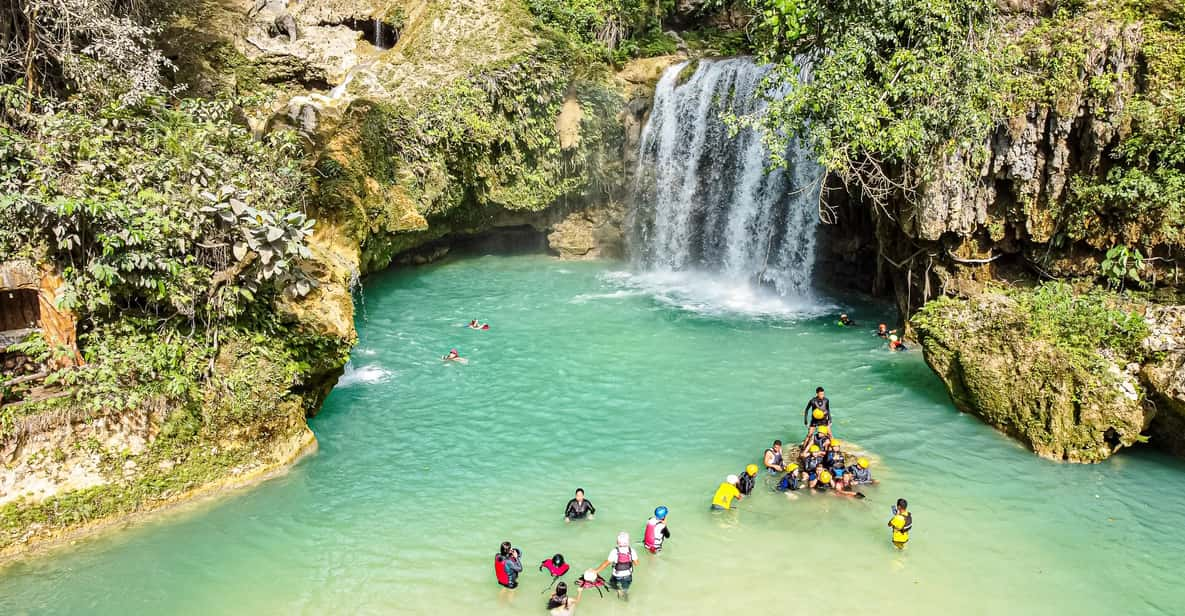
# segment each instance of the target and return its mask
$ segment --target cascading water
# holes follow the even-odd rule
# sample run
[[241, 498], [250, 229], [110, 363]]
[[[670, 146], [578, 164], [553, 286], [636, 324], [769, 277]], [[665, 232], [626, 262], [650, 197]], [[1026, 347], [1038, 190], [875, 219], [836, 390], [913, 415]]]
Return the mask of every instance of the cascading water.
[[770, 154], [757, 131], [746, 128], [731, 136], [723, 115], [744, 116], [761, 113], [765, 106], [765, 78], [771, 69], [744, 58], [717, 61], [701, 61], [689, 80], [679, 83], [686, 63], [667, 69], [658, 84], [650, 119], [643, 132], [635, 187], [631, 249], [638, 266], [652, 272], [702, 271], [717, 274], [726, 280], [769, 287], [784, 298], [810, 302], [818, 206], [820, 169], [795, 140], [784, 154], [786, 168], [771, 168]]

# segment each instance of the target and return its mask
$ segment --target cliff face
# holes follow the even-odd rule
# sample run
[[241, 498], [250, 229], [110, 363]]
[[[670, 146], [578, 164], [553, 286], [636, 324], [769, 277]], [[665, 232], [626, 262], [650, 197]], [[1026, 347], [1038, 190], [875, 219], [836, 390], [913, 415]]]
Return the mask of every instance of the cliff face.
[[[1026, 103], [995, 129], [983, 147], [964, 146], [943, 160], [932, 161], [927, 180], [881, 207], [866, 203], [855, 192], [836, 199], [838, 224], [823, 230], [826, 268], [858, 281], [862, 290], [892, 294], [903, 315], [912, 315], [937, 298], [953, 298], [908, 323], [907, 329], [920, 339], [928, 362], [946, 383], [957, 406], [1021, 440], [1045, 457], [1092, 462], [1152, 435], [1151, 443], [1180, 452], [1185, 441], [1179, 395], [1180, 360], [1170, 351], [1118, 358], [1101, 343], [1092, 352], [1101, 364], [1067, 364], [1068, 356], [1055, 338], [1034, 333], [1027, 308], [993, 285], [1017, 283], [1023, 288], [1053, 280], [1100, 281], [1106, 252], [1117, 245], [1142, 253], [1139, 276], [1147, 286], [1174, 287], [1180, 282], [1173, 256], [1179, 242], [1175, 210], [1150, 204], [1131, 206], [1121, 201], [1091, 200], [1091, 185], [1109, 180], [1148, 128], [1149, 119], [1136, 113], [1175, 100], [1164, 86], [1167, 51], [1164, 33], [1146, 21], [1128, 19], [1098, 10], [1050, 26], [1044, 3], [1001, 3], [1001, 27], [1029, 47], [1030, 56], [1059, 57], [1068, 67], [1047, 84], [1036, 74], [1031, 88], [1044, 92], [1039, 102]], [[1161, 323], [1176, 307], [1148, 308], [1142, 304], [1131, 309], [1148, 314], [1148, 325], [1168, 332], [1169, 348], [1181, 344], [1180, 332]], [[1139, 184], [1122, 188], [1135, 194]]]

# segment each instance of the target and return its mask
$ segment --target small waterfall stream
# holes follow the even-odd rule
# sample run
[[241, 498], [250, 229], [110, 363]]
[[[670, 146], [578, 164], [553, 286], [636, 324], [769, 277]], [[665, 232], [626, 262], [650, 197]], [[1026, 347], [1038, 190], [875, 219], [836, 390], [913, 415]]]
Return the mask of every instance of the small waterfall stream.
[[820, 168], [795, 141], [785, 153], [786, 168], [770, 169], [770, 155], [757, 130], [743, 129], [733, 136], [722, 118], [727, 114], [742, 116], [762, 112], [764, 79], [770, 69], [744, 57], [717, 61], [701, 61], [692, 76], [680, 85], [679, 78], [686, 62], [669, 68], [658, 83], [651, 117], [642, 134], [631, 232], [631, 250], [638, 266], [647, 271], [697, 271], [711, 273], [740, 284], [756, 284], [773, 289], [781, 297], [810, 301], [815, 245]]

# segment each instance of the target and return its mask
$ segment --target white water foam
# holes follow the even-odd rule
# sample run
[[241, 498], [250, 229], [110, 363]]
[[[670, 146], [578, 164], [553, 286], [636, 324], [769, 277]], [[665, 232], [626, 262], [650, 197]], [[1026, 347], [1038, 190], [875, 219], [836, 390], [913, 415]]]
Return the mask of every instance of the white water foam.
[[373, 365], [367, 365], [360, 367], [355, 367], [352, 361], [345, 366], [343, 374], [338, 380], [336, 387], [343, 388], [359, 384], [374, 384], [388, 381], [393, 374], [392, 372], [379, 366]]
[[783, 296], [768, 288], [742, 281], [728, 279], [716, 273], [693, 270], [654, 270], [646, 272], [613, 272], [600, 276], [607, 285], [619, 287], [618, 291], [598, 295], [602, 297], [650, 296], [661, 305], [705, 316], [740, 316], [748, 318], [766, 318], [794, 321], [822, 316], [834, 312], [835, 306], [813, 299], [805, 299]]

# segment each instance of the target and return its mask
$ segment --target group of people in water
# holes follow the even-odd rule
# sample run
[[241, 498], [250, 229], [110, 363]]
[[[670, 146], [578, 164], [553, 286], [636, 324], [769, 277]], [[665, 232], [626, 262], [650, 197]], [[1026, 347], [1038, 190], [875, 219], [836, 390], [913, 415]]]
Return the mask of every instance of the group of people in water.
[[[762, 464], [768, 476], [774, 479], [768, 483], [771, 489], [795, 499], [795, 492], [829, 493], [848, 498], [865, 498], [860, 487], [876, 485], [868, 457], [845, 454], [842, 441], [835, 434], [830, 402], [823, 387], [818, 388], [803, 410], [804, 439], [786, 451], [781, 440], [775, 440], [764, 452]], [[552, 592], [546, 607], [553, 616], [571, 616], [585, 589], [595, 589], [599, 595], [604, 587], [616, 591], [619, 597], [627, 601], [639, 557], [628, 532], [622, 531], [616, 536], [616, 544], [599, 566], [585, 570], [575, 581], [576, 596], [568, 595], [568, 585], [560, 579], [571, 569], [561, 553], [540, 562], [539, 570], [551, 574]], [[710, 510], [720, 512], [734, 509], [739, 502], [753, 493], [761, 467], [751, 462], [738, 475], [728, 475], [711, 498]], [[523, 570], [521, 551], [508, 541], [502, 544], [494, 559], [495, 576], [500, 585], [508, 589], [517, 589], [519, 575]], [[653, 554], [658, 554], [671, 535], [668, 523], [669, 509], [660, 504], [645, 524], [641, 546]], [[888, 522], [891, 544], [898, 549], [906, 548], [912, 528], [912, 516], [905, 499], [897, 499]], [[578, 488], [564, 509], [564, 522], [595, 519], [596, 507], [586, 498], [583, 488]], [[891, 351], [907, 351], [894, 330], [889, 330], [882, 322], [874, 333], [888, 340]], [[853, 328], [856, 323], [845, 314], [840, 316], [839, 325]], [[600, 574], [610, 568], [608, 580]]]

